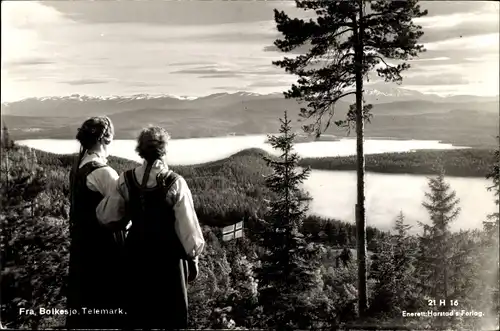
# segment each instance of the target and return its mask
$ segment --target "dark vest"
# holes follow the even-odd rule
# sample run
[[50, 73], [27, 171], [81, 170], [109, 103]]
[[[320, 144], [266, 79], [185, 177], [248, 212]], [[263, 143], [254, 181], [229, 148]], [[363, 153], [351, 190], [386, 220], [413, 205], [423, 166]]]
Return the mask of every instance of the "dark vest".
[[72, 243], [84, 244], [88, 240], [89, 236], [93, 236], [97, 233], [102, 234], [102, 227], [100, 226], [96, 216], [96, 210], [97, 206], [103, 198], [103, 195], [99, 192], [92, 191], [87, 186], [86, 182], [89, 175], [94, 171], [105, 166], [106, 165], [93, 161], [86, 164], [77, 170], [76, 174], [73, 174], [72, 179], [70, 184], [71, 188], [70, 229], [70, 234]]
[[[94, 161], [86, 164], [72, 174], [70, 183], [71, 193], [70, 226], [70, 256], [67, 295], [67, 306], [72, 309], [93, 308], [116, 308], [121, 306], [120, 290], [123, 291], [120, 281], [123, 272], [120, 272], [121, 264], [121, 248], [115, 241], [111, 231], [99, 223], [96, 214], [96, 208], [103, 198], [101, 193], [90, 190], [87, 186], [87, 177], [94, 171], [105, 166]], [[117, 327], [120, 316], [82, 314], [69, 316], [67, 320], [67, 326], [73, 328], [99, 328]]]
[[127, 252], [128, 284], [129, 292], [127, 308], [129, 320], [129, 325], [139, 328], [159, 328], [166, 329], [187, 327], [188, 313], [187, 284], [187, 268], [185, 251], [175, 231], [175, 213], [173, 208], [175, 204], [175, 196], [167, 200], [170, 188], [180, 176], [171, 171], [157, 176], [157, 185], [152, 188], [142, 188], [135, 175], [134, 170], [125, 172], [125, 180], [128, 188], [129, 198], [127, 205], [127, 213], [130, 217], [132, 222], [125, 244]]
[[[172, 259], [176, 260], [185, 258], [184, 250], [175, 230], [175, 214], [173, 209], [175, 202], [173, 199], [167, 200], [169, 191], [174, 183], [180, 176], [172, 171], [165, 173], [161, 173], [157, 175], [157, 185], [152, 188], [142, 188], [135, 175], [134, 170], [128, 170], [124, 175], [129, 194], [128, 213], [132, 222], [126, 241], [126, 247], [141, 255], [140, 260], [146, 262], [146, 259], [153, 263], [157, 259], [163, 260], [168, 259]], [[147, 254], [146, 258], [141, 254]]]

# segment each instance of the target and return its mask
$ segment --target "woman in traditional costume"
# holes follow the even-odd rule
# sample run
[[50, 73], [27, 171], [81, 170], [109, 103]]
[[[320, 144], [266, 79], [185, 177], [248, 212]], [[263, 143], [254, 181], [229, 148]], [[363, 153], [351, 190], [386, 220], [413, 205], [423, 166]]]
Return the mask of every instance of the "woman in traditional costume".
[[115, 192], [103, 200], [97, 210], [98, 219], [106, 226], [125, 226], [123, 220], [131, 219], [131, 225], [126, 240], [128, 293], [127, 310], [129, 325], [136, 328], [187, 329], [188, 321], [188, 307], [187, 286], [189, 281], [193, 281], [198, 273], [198, 257], [204, 249], [205, 242], [194, 207], [191, 192], [184, 178], [169, 169], [165, 159], [169, 136], [162, 127], [150, 127], [141, 132], [136, 150], [144, 161], [143, 165], [125, 172], [120, 176]]
[[120, 239], [124, 240], [124, 232], [114, 232], [107, 228], [100, 225], [96, 216], [96, 208], [103, 198], [115, 189], [118, 176], [117, 172], [107, 165], [108, 149], [114, 135], [114, 127], [109, 117], [92, 117], [84, 122], [78, 130], [76, 137], [80, 144], [80, 152], [70, 174], [70, 248], [69, 271], [67, 289], [67, 306], [71, 313], [67, 318], [67, 328], [120, 328], [125, 314], [118, 309], [122, 304], [120, 278], [121, 258], [123, 254], [120, 250]]

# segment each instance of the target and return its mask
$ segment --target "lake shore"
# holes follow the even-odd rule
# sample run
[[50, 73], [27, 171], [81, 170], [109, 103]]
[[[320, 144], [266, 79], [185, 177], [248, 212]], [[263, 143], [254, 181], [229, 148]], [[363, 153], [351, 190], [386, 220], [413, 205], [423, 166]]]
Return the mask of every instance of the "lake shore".
[[[489, 170], [490, 165], [494, 162], [494, 149], [482, 149], [466, 148], [449, 150], [445, 149], [425, 149], [402, 152], [384, 152], [365, 155], [366, 172], [385, 174], [398, 174], [431, 175], [437, 174], [436, 166], [440, 161], [443, 165], [447, 176], [458, 177], [468, 177], [485, 178]], [[356, 171], [356, 155], [347, 155], [345, 156], [317, 157], [300, 157], [300, 166], [318, 170], [345, 171]], [[247, 154], [256, 154], [269, 156], [273, 155], [268, 150], [261, 148], [254, 148], [250, 147], [225, 155], [219, 159], [203, 162], [181, 163], [171, 162], [171, 166], [202, 166]], [[53, 153], [57, 148], [49, 148], [41, 149], [29, 140], [20, 142], [18, 144]], [[135, 162], [141, 161], [134, 153], [128, 157], [121, 155], [114, 155]], [[219, 140], [232, 137], [214, 137], [206, 139]], [[257, 138], [262, 136], [235, 136], [235, 138], [246, 138], [250, 137]], [[306, 146], [313, 142], [296, 143]], [[60, 155], [73, 154], [65, 152], [61, 153], [54, 153]], [[340, 142], [334, 139], [321, 142], [324, 143], [329, 141]]]
[[[489, 173], [491, 166], [494, 162], [494, 150], [486, 149], [458, 149], [456, 150], [421, 150], [410, 152], [390, 153], [374, 154], [365, 156], [365, 163], [366, 171], [375, 173], [392, 174], [434, 175], [438, 172], [436, 168], [437, 164], [441, 163], [445, 170], [446, 176], [461, 177], [475, 177], [484, 178]], [[319, 170], [346, 171], [351, 171], [356, 170], [357, 164], [356, 156], [349, 156], [345, 157], [304, 158], [299, 161], [301, 166]]]
[[[215, 195], [217, 208], [233, 207], [240, 212], [252, 214], [262, 208], [260, 203], [248, 205], [250, 200], [260, 200], [263, 196], [262, 180], [269, 170], [264, 163], [263, 156], [272, 156], [262, 149], [252, 148], [243, 150], [228, 157], [215, 161], [185, 165], [171, 165], [172, 169], [189, 179], [189, 183], [195, 187], [200, 199], [207, 199], [202, 197]], [[391, 229], [395, 218], [402, 209], [407, 214], [416, 231], [419, 227], [414, 223], [418, 220], [425, 221], [428, 216], [421, 205], [427, 188], [427, 179], [424, 175], [416, 173], [409, 174], [401, 173], [378, 173], [374, 171], [367, 171], [366, 175], [368, 223], [375, 228], [386, 231]], [[352, 207], [355, 203], [356, 181], [356, 172], [351, 170], [325, 170], [313, 169], [309, 177], [304, 183], [304, 187], [311, 195], [310, 215], [316, 215], [327, 219], [340, 220], [354, 225], [354, 216]], [[484, 176], [469, 176], [455, 177], [447, 175], [447, 180], [461, 199], [462, 213], [452, 227], [453, 232], [473, 228], [481, 228], [482, 222], [488, 214], [494, 212], [494, 200], [492, 194], [485, 189], [491, 184]], [[37, 156], [43, 164], [51, 164], [57, 159], [56, 165], [71, 166], [74, 155], [49, 153], [41, 151]], [[119, 173], [136, 165], [135, 161], [110, 155], [109, 162]], [[232, 219], [231, 212], [217, 213], [209, 217], [215, 217], [214, 223], [221, 224]], [[390, 153], [389, 156], [409, 157], [416, 153]], [[336, 159], [351, 160], [351, 156]], [[237, 191], [244, 196], [233, 196]], [[439, 154], [447, 151], [435, 151]], [[213, 181], [206, 181], [211, 177]]]
[[[243, 136], [221, 136], [209, 138], [177, 139], [170, 139], [167, 158], [168, 164], [187, 165], [210, 162], [226, 158], [234, 154], [250, 148], [256, 148], [261, 149], [272, 155], [279, 155], [266, 141], [269, 135], [247, 135]], [[301, 158], [347, 157], [356, 155], [356, 140], [352, 139], [333, 137], [333, 140], [299, 142], [295, 143], [294, 149]], [[467, 147], [444, 144], [434, 140], [419, 140], [365, 139], [365, 155], [386, 153], [407, 152], [418, 150], [444, 150], [463, 149]], [[56, 152], [64, 154], [76, 153], [79, 148], [77, 141], [73, 139], [34, 139], [17, 141], [19, 144], [49, 152]], [[112, 155], [135, 161], [141, 161], [135, 151], [136, 140], [131, 139], [127, 140], [115, 139], [110, 147], [110, 151]]]

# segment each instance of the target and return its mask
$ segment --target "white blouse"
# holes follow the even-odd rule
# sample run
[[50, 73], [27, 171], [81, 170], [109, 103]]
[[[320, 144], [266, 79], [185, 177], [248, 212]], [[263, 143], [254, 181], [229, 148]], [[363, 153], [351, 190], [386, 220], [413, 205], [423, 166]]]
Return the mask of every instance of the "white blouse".
[[[192, 194], [184, 178], [180, 177], [171, 187], [168, 194], [167, 199], [175, 201], [174, 209], [176, 221], [175, 222], [175, 230], [184, 248], [187, 255], [192, 258], [196, 258], [200, 255], [204, 248], [205, 242], [195, 210], [193, 201]], [[124, 174], [121, 174], [111, 193], [106, 196], [97, 207], [96, 211], [98, 220], [104, 225], [122, 220], [125, 215], [125, 206], [129, 198], [128, 188], [125, 182]], [[157, 161], [153, 164], [146, 187], [150, 188], [157, 185], [156, 176], [161, 172], [168, 171], [168, 166], [161, 161]], [[142, 165], [134, 169], [137, 180], [141, 183], [146, 167], [146, 162]]]

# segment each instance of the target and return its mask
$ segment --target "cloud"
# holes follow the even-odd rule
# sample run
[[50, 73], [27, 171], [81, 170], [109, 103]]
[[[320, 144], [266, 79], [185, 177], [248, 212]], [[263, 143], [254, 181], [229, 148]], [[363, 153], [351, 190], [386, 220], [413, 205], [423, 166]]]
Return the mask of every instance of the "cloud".
[[117, 1], [77, 1], [76, 3], [64, 1], [45, 1], [44, 3], [80, 21], [90, 23], [132, 23], [162, 25], [190, 25], [194, 26], [241, 22], [253, 22], [273, 19], [273, 12], [264, 1]]
[[52, 7], [46, 6], [46, 3], [41, 3], [33, 1], [6, 1], [2, 3], [2, 12], [1, 17], [2, 27], [7, 26], [22, 29], [27, 29], [32, 27], [53, 26], [63, 23], [67, 24], [72, 22], [71, 19]]
[[404, 79], [405, 85], [457, 85], [468, 84], [469, 82], [465, 77], [459, 74], [426, 74], [428, 75], [422, 74], [412, 75], [410, 71]]
[[481, 21], [479, 16], [477, 21], [466, 21], [457, 25], [440, 27], [427, 28], [423, 27], [424, 34], [420, 40], [423, 43], [427, 43], [441, 41], [458, 38], [479, 36], [499, 32], [498, 18], [496, 21], [490, 20]]
[[26, 63], [35, 58], [40, 58], [38, 50], [43, 44], [39, 38], [47, 31], [56, 27], [63, 28], [72, 24], [72, 21], [54, 9], [33, 1], [2, 1], [1, 20], [2, 63], [14, 63], [26, 61]]
[[51, 60], [47, 59], [39, 58], [25, 58], [27, 59], [23, 59], [6, 61], [5, 64], [8, 67], [15, 67], [30, 66], [43, 65], [50, 64], [54, 64], [55, 62]]
[[419, 3], [422, 9], [427, 9], [428, 13], [427, 17], [449, 15], [460, 13], [483, 12], [487, 12], [497, 10], [498, 12], [498, 3], [483, 1], [423, 1]]
[[220, 90], [230, 92], [234, 92], [239, 91], [238, 89], [233, 86], [215, 86], [214, 89], [216, 90]]
[[169, 65], [176, 66], [184, 66], [201, 65], [212, 65], [210, 66], [216, 65], [212, 62], [210, 62], [201, 60], [199, 61], [185, 61], [173, 62], [169, 63]]
[[260, 81], [252, 83], [249, 85], [248, 86], [253, 88], [254, 87], [258, 87], [256, 88], [263, 87], [286, 87], [287, 89], [291, 86], [290, 83], [290, 82], [282, 80], [278, 80], [274, 81]]
[[104, 84], [109, 82], [109, 80], [95, 79], [79, 79], [81, 80], [76, 80], [64, 81], [61, 83], [65, 83], [65, 84], [77, 86], [82, 85], [89, 85], [100, 84]]
[[53, 8], [67, 16], [80, 22], [97, 24], [102, 23], [132, 23], [152, 25], [183, 26], [206, 26], [230, 23], [272, 21], [274, 17], [273, 9], [285, 10], [299, 17], [311, 17], [310, 13], [296, 8], [294, 1], [169, 1], [76, 1], [72, 2], [66, 1], [49, 1], [45, 0], [44, 4]]
[[233, 64], [233, 69], [221, 69], [225, 66], [221, 65], [213, 64], [214, 65], [201, 66], [194, 68], [176, 70], [169, 73], [174, 74], [180, 74], [199, 75], [200, 78], [218, 78], [237, 77], [260, 76], [264, 76], [269, 75], [273, 76], [277, 74], [282, 74], [282, 70], [278, 69], [272, 70], [272, 67], [270, 65], [262, 66], [253, 66], [237, 65]]
[[443, 50], [427, 50], [426, 52], [420, 53], [418, 57], [409, 61], [412, 67], [429, 66], [442, 65], [443, 63], [448, 64], [461, 64], [465, 62], [497, 61], [498, 57], [498, 52], [490, 51], [479, 52], [474, 49], [463, 49], [459, 51], [455, 50], [441, 49]]
[[[2, 11], [2, 60], [7, 68], [2, 71], [2, 98], [13, 99], [34, 96], [63, 95], [75, 93], [94, 95], [150, 93], [164, 93], [180, 95], [204, 95], [221, 91], [246, 90], [250, 92], [269, 93], [284, 90], [297, 78], [274, 66], [271, 62], [308, 50], [305, 45], [290, 54], [279, 52], [272, 44], [275, 39], [283, 38], [276, 30], [273, 14], [273, 8], [283, 9], [292, 16], [306, 16], [312, 13], [295, 8], [294, 2], [258, 1], [158, 1], [139, 2], [91, 1], [80, 2], [70, 1], [42, 2], [12, 1], [1, 5], [10, 5], [11, 15]], [[429, 8], [431, 14], [422, 21], [426, 34], [422, 40], [428, 50], [413, 61], [403, 85], [424, 88], [443, 85], [416, 85], [421, 84], [443, 84], [458, 79], [449, 89], [465, 80], [474, 84], [492, 89], [498, 76], [498, 35], [492, 35], [490, 30], [499, 22], [493, 18], [498, 12], [498, 7], [485, 6], [485, 2], [420, 2], [421, 6]]]
[[210, 66], [206, 67], [201, 67], [190, 69], [183, 69], [170, 72], [170, 73], [175, 74], [195, 74], [199, 75], [206, 74], [230, 74], [234, 73], [234, 72], [230, 70], [216, 69], [215, 66]]
[[229, 72], [225, 72], [227, 73], [217, 73], [206, 75], [199, 76], [199, 78], [231, 78], [242, 77], [242, 75], [237, 73]]
[[438, 57], [420, 58], [412, 59], [411, 62], [426, 62], [443, 61], [447, 61], [451, 60], [451, 58], [444, 56], [440, 56], [442, 57]]
[[[429, 10], [428, 15], [423, 17], [414, 19], [415, 23], [423, 27], [424, 34], [420, 40], [421, 43], [431, 43], [453, 39], [468, 37], [476, 37], [480, 38], [485, 35], [497, 33], [499, 29], [499, 8], [498, 4], [493, 5], [483, 2], [434, 2], [429, 1], [420, 3], [422, 7]], [[308, 46], [302, 46], [286, 54], [303, 54], [307, 52], [309, 48]], [[271, 52], [279, 52], [278, 48], [273, 45], [266, 45], [263, 50]], [[275, 39], [282, 37], [279, 33]]]
[[465, 95], [488, 96], [498, 96], [498, 86], [493, 86], [481, 84], [475, 84], [467, 83], [469, 84], [455, 85], [409, 85], [405, 84], [404, 88], [418, 91], [422, 93], [426, 93], [435, 94], [443, 96], [456, 95]]
[[460, 36], [437, 42], [427, 43], [424, 45], [427, 50], [442, 50], [451, 51], [474, 50], [476, 53], [482, 50], [490, 51], [498, 50], [499, 44], [499, 32], [484, 34], [482, 35], [465, 37], [461, 38]]

